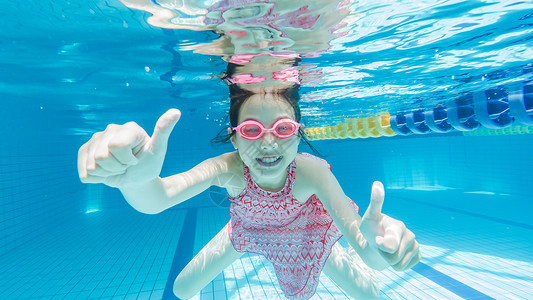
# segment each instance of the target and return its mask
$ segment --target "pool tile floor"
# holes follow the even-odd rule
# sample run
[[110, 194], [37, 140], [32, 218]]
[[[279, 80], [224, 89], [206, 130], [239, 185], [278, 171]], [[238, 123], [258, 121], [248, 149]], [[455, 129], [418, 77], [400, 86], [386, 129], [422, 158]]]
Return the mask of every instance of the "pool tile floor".
[[[156, 215], [144, 215], [131, 209], [86, 214], [0, 257], [0, 299], [171, 299], [171, 286], [175, 270], [170, 270], [174, 261], [181, 253], [177, 247], [184, 230], [194, 229], [194, 240], [189, 243], [193, 253], [198, 252], [227, 222], [229, 218], [228, 208], [207, 207], [194, 209], [196, 224], [183, 224], [191, 210], [175, 209]], [[381, 299], [533, 299], [533, 246], [531, 230], [459, 213], [447, 213], [436, 207], [426, 207], [423, 214], [438, 216], [433, 218], [422, 218], [414, 211], [405, 211], [393, 216], [403, 220], [417, 236], [423, 255], [422, 262], [407, 272], [396, 272], [391, 269], [379, 272]], [[253, 254], [245, 254], [225, 270], [192, 299], [283, 299], [273, 268], [263, 257]], [[328, 276], [322, 274], [317, 292], [311, 299], [350, 299]]]

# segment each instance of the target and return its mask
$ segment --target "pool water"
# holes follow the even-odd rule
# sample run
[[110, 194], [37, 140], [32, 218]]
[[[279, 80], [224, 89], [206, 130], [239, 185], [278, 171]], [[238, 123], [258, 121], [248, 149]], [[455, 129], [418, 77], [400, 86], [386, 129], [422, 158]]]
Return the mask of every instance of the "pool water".
[[[388, 269], [378, 273], [381, 299], [533, 299], [533, 248], [532, 235], [533, 165], [532, 38], [533, 3], [526, 1], [401, 1], [392, 2], [346, 1], [340, 13], [322, 13], [318, 23], [337, 27], [310, 48], [307, 29], [293, 32], [280, 42], [296, 41], [292, 48], [273, 45], [275, 52], [300, 53], [299, 72], [302, 115], [311, 142], [329, 162], [345, 193], [365, 212], [373, 180], [383, 181], [386, 191], [383, 212], [404, 222], [416, 235], [422, 251], [422, 261], [407, 273]], [[180, 270], [229, 220], [229, 206], [224, 192], [213, 187], [194, 198], [157, 215], [145, 215], [132, 209], [117, 190], [101, 185], [82, 184], [78, 178], [76, 160], [79, 147], [108, 124], [135, 121], [151, 134], [158, 116], [173, 106], [182, 110], [182, 117], [171, 136], [161, 177], [186, 171], [203, 160], [234, 149], [229, 145], [214, 145], [209, 140], [227, 126], [228, 86], [221, 79], [231, 55], [214, 46], [223, 36], [221, 26], [240, 24], [220, 22], [212, 12], [200, 25], [195, 18], [220, 6], [216, 1], [194, 2], [184, 10], [176, 1], [29, 1], [0, 1], [0, 126], [0, 299], [174, 299], [171, 286]], [[247, 254], [227, 268], [192, 299], [284, 299], [272, 267], [262, 256]], [[313, 299], [350, 299], [338, 286], [323, 274]], [[153, 21], [152, 14], [175, 11], [174, 19]], [[320, 2], [310, 0], [302, 18], [319, 10]], [[232, 54], [243, 54], [245, 43], [236, 43]], [[166, 28], [191, 23], [195, 28]], [[301, 145], [302, 152], [313, 152], [307, 145]], [[258, 38], [256, 30], [247, 35]], [[130, 7], [143, 2], [144, 7]]]

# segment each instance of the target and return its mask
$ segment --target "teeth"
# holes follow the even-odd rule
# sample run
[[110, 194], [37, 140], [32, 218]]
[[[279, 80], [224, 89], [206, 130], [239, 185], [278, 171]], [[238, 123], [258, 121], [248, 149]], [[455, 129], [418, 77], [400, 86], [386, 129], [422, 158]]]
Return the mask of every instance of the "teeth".
[[271, 158], [261, 158], [261, 162], [262, 161], [266, 163], [270, 163], [275, 161], [279, 159], [281, 157], [273, 157]]

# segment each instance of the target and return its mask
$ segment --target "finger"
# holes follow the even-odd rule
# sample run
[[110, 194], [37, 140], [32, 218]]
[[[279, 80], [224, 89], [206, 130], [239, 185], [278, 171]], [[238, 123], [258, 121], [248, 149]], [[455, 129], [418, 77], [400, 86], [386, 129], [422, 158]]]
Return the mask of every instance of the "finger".
[[119, 187], [123, 182], [124, 178], [125, 177], [121, 175], [109, 176], [101, 176], [89, 175], [85, 178], [81, 178], [82, 183], [89, 183], [93, 184], [102, 183], [111, 187]]
[[420, 262], [421, 258], [421, 251], [419, 246], [417, 249], [417, 252], [413, 257], [405, 269], [406, 270], [408, 270], [412, 268], [419, 262]]
[[404, 271], [408, 269], [407, 267], [411, 262], [411, 261], [417, 257], [418, 253], [418, 243], [414, 244], [412, 249], [406, 253], [406, 255], [397, 263], [392, 265], [393, 268], [398, 271]]
[[380, 224], [384, 230], [384, 233], [381, 238], [376, 237], [376, 242], [381, 250], [389, 253], [393, 253], [397, 251], [400, 242], [404, 233], [407, 229], [403, 222], [390, 217], [385, 214], [381, 214], [381, 222]]
[[90, 183], [94, 184], [99, 183], [104, 183], [105, 179], [105, 177], [101, 177], [88, 175], [87, 177], [81, 178], [79, 179], [84, 183]]
[[135, 156], [136, 152], [149, 141], [149, 135], [139, 125], [134, 122], [128, 122], [120, 127], [109, 141], [107, 147], [108, 149], [119, 162], [125, 165], [133, 165], [139, 161]]
[[113, 173], [122, 173], [130, 166], [120, 163], [108, 150], [108, 154], [107, 157], [101, 157], [97, 155], [95, 159], [96, 162], [98, 166], [99, 166], [103, 169]]
[[[96, 148], [95, 141], [97, 139], [93, 140], [94, 136], [89, 142], [88, 144], [86, 162], [86, 168], [88, 175], [89, 173], [89, 172], [96, 169], [97, 165], [94, 157]], [[93, 142], [90, 141], [92, 140]]]
[[91, 155], [91, 153], [94, 149], [93, 148], [95, 141], [101, 136], [102, 132], [98, 132], [92, 135], [90, 140], [80, 147], [78, 154], [78, 169], [80, 180], [88, 177], [88, 169], [90, 166], [93, 170], [96, 166], [94, 159], [94, 156]]
[[104, 181], [103, 183], [111, 187], [119, 187], [123, 184], [124, 178], [124, 176], [116, 175], [118, 176], [111, 176], [105, 177]]
[[378, 181], [375, 181], [372, 186], [371, 199], [369, 206], [365, 214], [369, 213], [369, 217], [378, 218], [380, 217], [383, 203], [384, 199], [384, 188], [382, 183]]
[[118, 172], [105, 170], [102, 166], [97, 164], [97, 158], [103, 160], [105, 159], [106, 154], [106, 141], [102, 139], [101, 135], [97, 138], [90, 144], [88, 152], [87, 163], [87, 174], [90, 176], [106, 177], [107, 176], [116, 175]]
[[80, 148], [78, 152], [78, 165], [77, 163], [78, 168], [79, 178], [83, 181], [82, 179], [87, 177], [88, 176], [87, 169], [87, 155], [88, 157], [87, 148], [87, 144], [83, 144]]
[[129, 147], [111, 147], [110, 145], [109, 150], [110, 152], [117, 161], [126, 166], [136, 165], [138, 162], [138, 160], [133, 153], [133, 149], [128, 146]]
[[392, 253], [388, 252], [382, 252], [382, 256], [388, 261], [390, 265], [394, 266], [402, 262], [406, 256], [409, 256], [407, 263], [413, 257], [408, 254], [412, 252], [415, 244], [415, 237], [413, 233], [407, 230], [403, 235], [399, 244], [398, 250]]
[[105, 169], [98, 165], [97, 165], [95, 169], [89, 170], [88, 169], [88, 174], [89, 176], [106, 177], [112, 176], [125, 174], [126, 172], [126, 170], [118, 171], [110, 171]]
[[[128, 166], [128, 165], [123, 164], [115, 158], [113, 154], [111, 153], [108, 145], [109, 141], [112, 137], [111, 137], [103, 141], [96, 146], [95, 155], [95, 161], [98, 166], [105, 170], [115, 174], [119, 174], [124, 173]], [[94, 175], [94, 173], [90, 173]]]
[[168, 139], [174, 127], [179, 120], [182, 113], [177, 109], [171, 109], [166, 112], [159, 118], [157, 122], [152, 136], [151, 141], [154, 151], [156, 151], [163, 148], [167, 146]]
[[398, 251], [403, 232], [399, 230], [396, 226], [390, 226], [385, 228], [385, 232], [383, 236], [376, 236], [376, 243], [379, 249], [384, 252], [392, 254]]
[[420, 260], [420, 256], [419, 247], [418, 243], [415, 240], [415, 242], [412, 249], [408, 252], [406, 254], [401, 261], [396, 264], [392, 265], [393, 268], [398, 271], [404, 271], [409, 269], [413, 266]]

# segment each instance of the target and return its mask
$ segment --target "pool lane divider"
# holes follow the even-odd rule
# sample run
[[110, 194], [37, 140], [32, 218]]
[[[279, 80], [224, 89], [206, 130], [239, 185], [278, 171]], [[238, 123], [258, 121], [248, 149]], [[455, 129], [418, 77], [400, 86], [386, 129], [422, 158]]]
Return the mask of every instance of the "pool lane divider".
[[173, 292], [173, 287], [175, 279], [188, 263], [192, 260], [194, 253], [194, 244], [196, 229], [198, 210], [198, 208], [189, 208], [187, 211], [176, 250], [174, 256], [170, 271], [162, 298], [163, 300], [178, 299]]
[[[432, 108], [414, 108], [406, 111], [390, 112], [382, 112], [379, 116], [359, 117], [351, 118], [347, 116], [342, 116], [343, 121], [325, 120], [327, 124], [304, 128], [307, 139], [312, 140], [339, 139], [374, 138], [386, 136], [408, 136], [414, 134], [422, 135], [432, 133], [449, 133], [453, 131], [461, 132], [465, 135], [486, 135], [533, 134], [533, 84], [524, 82], [522, 83], [514, 83], [506, 87], [495, 87], [487, 90], [470, 93], [437, 104]], [[478, 128], [483, 130], [478, 132]]]
[[411, 269], [416, 272], [435, 283], [453, 293], [465, 299], [473, 299], [473, 298], [481, 300], [484, 299], [495, 299], [461, 282], [421, 262], [420, 262]]

